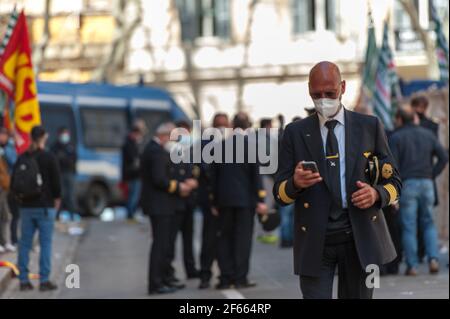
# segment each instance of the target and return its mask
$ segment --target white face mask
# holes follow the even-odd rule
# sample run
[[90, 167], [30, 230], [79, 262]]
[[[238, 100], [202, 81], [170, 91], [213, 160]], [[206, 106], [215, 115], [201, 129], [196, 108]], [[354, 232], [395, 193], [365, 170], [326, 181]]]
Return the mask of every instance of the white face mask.
[[340, 99], [339, 99], [320, 98], [322, 99], [315, 99], [313, 100], [315, 107], [316, 111], [324, 117], [326, 118], [330, 118], [335, 115], [338, 111], [341, 104], [341, 103]]
[[60, 142], [64, 144], [66, 144], [70, 142], [70, 135], [68, 134], [62, 134], [60, 137]]
[[163, 146], [166, 151], [170, 153], [177, 145], [177, 142], [173, 141], [170, 141], [170, 140], [163, 145], [165, 146]]

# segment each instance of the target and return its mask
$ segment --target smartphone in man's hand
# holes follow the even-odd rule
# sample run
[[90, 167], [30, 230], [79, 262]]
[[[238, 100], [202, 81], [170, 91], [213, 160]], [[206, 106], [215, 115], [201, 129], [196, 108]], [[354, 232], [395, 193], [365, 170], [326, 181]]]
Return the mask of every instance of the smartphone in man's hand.
[[302, 163], [301, 161], [302, 169], [305, 170], [309, 170], [313, 173], [315, 173], [319, 172], [318, 169], [316, 162], [312, 161], [303, 161]]

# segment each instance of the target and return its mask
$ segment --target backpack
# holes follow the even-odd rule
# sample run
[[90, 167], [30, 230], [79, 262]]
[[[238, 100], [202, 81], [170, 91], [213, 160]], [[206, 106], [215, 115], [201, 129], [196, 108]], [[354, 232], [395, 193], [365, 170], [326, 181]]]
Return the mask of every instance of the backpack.
[[20, 202], [35, 200], [41, 198], [43, 190], [42, 191], [43, 181], [42, 176], [40, 172], [39, 166], [33, 154], [29, 152], [26, 152], [19, 157], [14, 167], [11, 184], [11, 190], [16, 199]]

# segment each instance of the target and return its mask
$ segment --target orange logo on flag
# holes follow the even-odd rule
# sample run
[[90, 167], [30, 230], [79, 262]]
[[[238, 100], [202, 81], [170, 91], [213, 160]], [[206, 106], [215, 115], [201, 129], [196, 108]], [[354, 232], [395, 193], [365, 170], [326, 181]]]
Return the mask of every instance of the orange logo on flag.
[[5, 48], [4, 53], [0, 59], [0, 89], [4, 90], [15, 104], [14, 111], [13, 122], [15, 130], [18, 135], [16, 148], [20, 154], [27, 149], [30, 143], [30, 139], [29, 134], [34, 126], [41, 124], [39, 104], [37, 97], [37, 88], [31, 58], [31, 52], [28, 33], [25, 16], [22, 10], [19, 16], [8, 43]]

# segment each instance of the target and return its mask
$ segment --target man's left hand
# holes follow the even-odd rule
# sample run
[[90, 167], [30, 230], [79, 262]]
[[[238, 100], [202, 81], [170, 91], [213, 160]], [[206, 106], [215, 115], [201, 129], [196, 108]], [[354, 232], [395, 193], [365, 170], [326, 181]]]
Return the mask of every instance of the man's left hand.
[[192, 178], [189, 178], [184, 181], [191, 189], [195, 189], [198, 188], [198, 183], [196, 179]]
[[355, 206], [360, 209], [366, 209], [374, 205], [376, 201], [380, 200], [379, 199], [379, 195], [377, 191], [372, 187], [369, 184], [359, 181], [358, 180], [356, 184], [359, 189], [359, 190], [353, 193], [352, 196], [351, 200], [354, 206]]

